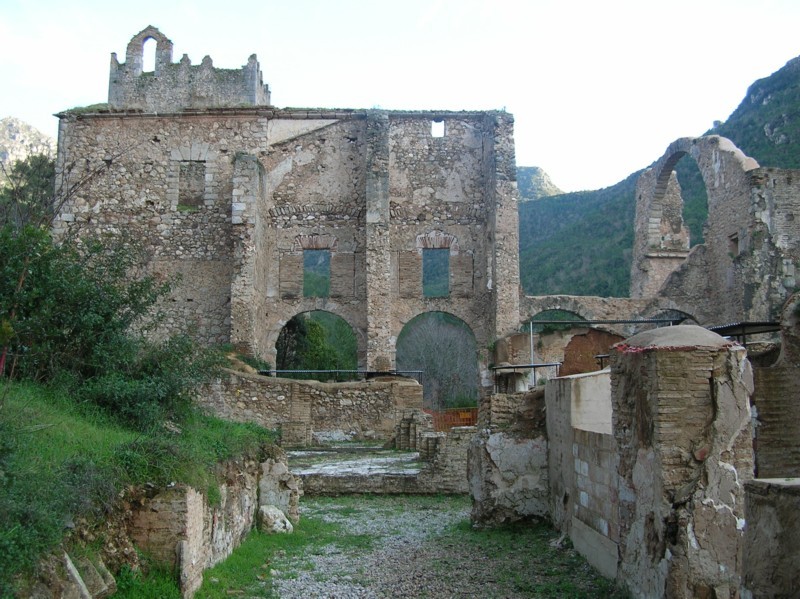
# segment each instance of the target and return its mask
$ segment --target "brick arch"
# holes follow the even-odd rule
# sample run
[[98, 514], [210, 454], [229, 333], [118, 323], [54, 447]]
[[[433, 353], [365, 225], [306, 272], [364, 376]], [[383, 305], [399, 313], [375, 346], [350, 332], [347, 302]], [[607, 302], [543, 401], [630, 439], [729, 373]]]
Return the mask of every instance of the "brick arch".
[[418, 252], [422, 252], [425, 249], [449, 249], [451, 255], [458, 255], [460, 250], [457, 238], [453, 235], [444, 232], [440, 230], [433, 230], [426, 233], [422, 234], [416, 236], [416, 241], [415, 246]]
[[294, 238], [293, 247], [293, 252], [300, 252], [304, 250], [316, 250], [327, 249], [331, 251], [337, 251], [338, 247], [338, 240], [336, 236], [325, 234], [299, 234]]
[[172, 63], [173, 43], [155, 27], [151, 25], [141, 31], [132, 38], [128, 44], [126, 51], [126, 66], [133, 75], [140, 75], [143, 70], [143, 51], [145, 42], [151, 39], [156, 40], [156, 50], [155, 71], [156, 75], [160, 74], [164, 68], [168, 66]]

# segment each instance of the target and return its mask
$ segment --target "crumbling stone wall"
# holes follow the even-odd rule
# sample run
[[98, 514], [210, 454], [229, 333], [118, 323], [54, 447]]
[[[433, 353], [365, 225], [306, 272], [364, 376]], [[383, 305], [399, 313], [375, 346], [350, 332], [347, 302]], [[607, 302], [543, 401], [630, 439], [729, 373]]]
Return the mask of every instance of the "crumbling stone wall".
[[473, 502], [471, 518], [477, 525], [495, 525], [532, 517], [542, 517], [548, 514], [549, 491], [548, 474], [548, 445], [544, 414], [544, 395], [542, 389], [531, 392], [515, 394], [495, 394], [483, 402], [479, 417], [478, 435], [473, 436], [469, 447], [468, 464], [469, 489]]
[[[654, 166], [643, 173], [637, 184], [634, 252], [631, 270], [631, 298], [660, 297], [674, 301], [679, 309], [692, 315], [702, 324], [771, 320], [777, 317], [783, 304], [796, 285], [796, 270], [800, 261], [800, 253], [797, 240], [800, 227], [793, 218], [800, 205], [800, 184], [797, 171], [760, 167], [756, 161], [745, 155], [728, 140], [717, 136], [676, 139]], [[704, 234], [704, 244], [689, 251], [688, 236], [681, 218], [682, 200], [673, 168], [685, 154], [696, 161], [708, 193], [708, 218]]]
[[[203, 571], [224, 560], [244, 539], [253, 527], [257, 508], [266, 501], [278, 501], [280, 508], [297, 521], [300, 490], [294, 477], [287, 472], [284, 460], [269, 460], [262, 465], [252, 461], [228, 462], [220, 473], [220, 503], [212, 507], [203, 493], [185, 485], [177, 485], [167, 489], [155, 490], [152, 496], [132, 504], [127, 532], [137, 547], [151, 555], [157, 563], [174, 569], [178, 575], [182, 597], [192, 597], [201, 584]], [[260, 486], [264, 501], [259, 496]]]
[[[269, 87], [263, 84], [263, 78], [256, 56], [252, 55], [240, 70], [214, 68], [210, 56], [205, 56], [200, 65], [193, 66], [185, 53], [178, 63], [172, 63], [173, 43], [155, 27], [148, 26], [132, 38], [126, 49], [126, 63], [119, 64], [116, 53], [112, 53], [109, 82], [109, 106], [116, 109], [137, 109], [149, 112], [173, 111], [183, 108], [198, 108], [245, 105], [270, 105]], [[155, 40], [155, 71], [148, 73], [143, 73], [143, 46], [149, 40]]]
[[739, 587], [742, 564], [744, 513], [744, 483], [752, 478], [753, 460], [749, 397], [752, 391], [752, 374], [743, 349], [698, 326], [680, 325], [642, 333], [617, 346], [612, 356], [612, 397], [614, 412], [613, 428], [619, 455], [619, 576], [635, 596], [670, 597], [729, 596]]
[[291, 431], [292, 439], [283, 439], [293, 445], [303, 445], [313, 440], [319, 442], [330, 440], [389, 440], [394, 434], [395, 428], [406, 411], [414, 409], [422, 410], [422, 388], [416, 381], [407, 379], [386, 381], [374, 380], [346, 383], [327, 383], [277, 378], [227, 371], [225, 375], [197, 394], [196, 403], [218, 417], [240, 422], [253, 422], [267, 428], [281, 428], [284, 433]]

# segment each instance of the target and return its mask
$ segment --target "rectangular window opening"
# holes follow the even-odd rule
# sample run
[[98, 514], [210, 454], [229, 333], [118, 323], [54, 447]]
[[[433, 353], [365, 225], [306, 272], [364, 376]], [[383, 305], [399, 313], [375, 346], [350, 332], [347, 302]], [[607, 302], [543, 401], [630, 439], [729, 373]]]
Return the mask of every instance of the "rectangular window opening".
[[303, 261], [303, 297], [329, 297], [331, 276], [330, 275], [330, 250], [326, 249], [309, 249], [304, 250]]
[[437, 121], [435, 120], [431, 122], [431, 133], [432, 137], [436, 138], [440, 138], [445, 136], [445, 123], [443, 120]]
[[449, 263], [450, 251], [448, 247], [443, 249], [423, 249], [423, 297], [445, 297], [449, 296]]
[[204, 161], [182, 161], [180, 164], [179, 179], [179, 191], [178, 206], [187, 207], [193, 208], [202, 206], [205, 192], [205, 175], [206, 165]]
[[738, 234], [733, 234], [729, 236], [728, 242], [729, 248], [729, 253], [732, 258], [738, 256], [740, 252], [739, 241]]

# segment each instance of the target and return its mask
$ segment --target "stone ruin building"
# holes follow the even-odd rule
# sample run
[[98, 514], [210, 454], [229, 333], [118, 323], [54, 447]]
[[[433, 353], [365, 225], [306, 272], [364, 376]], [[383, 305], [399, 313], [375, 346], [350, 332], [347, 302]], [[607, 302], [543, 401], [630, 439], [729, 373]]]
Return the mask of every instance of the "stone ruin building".
[[[208, 56], [196, 67], [186, 57], [172, 63], [172, 42], [151, 26], [132, 37], [124, 64], [112, 54], [108, 107], [97, 111], [60, 113], [58, 169], [75, 180], [104, 162], [109, 167], [62, 210], [55, 228], [131, 233], [144, 243], [153, 273], [182, 276], [180, 288], [171, 299], [169, 326], [191, 324], [197, 337], [209, 343], [228, 342], [274, 363], [276, 341], [282, 326], [296, 314], [322, 309], [344, 318], [357, 334], [360, 367], [374, 372], [395, 369], [395, 342], [405, 323], [423, 312], [444, 310], [468, 324], [480, 348], [515, 329], [519, 317], [518, 234], [512, 116], [502, 112], [481, 112], [283, 109], [273, 107], [255, 55], [239, 70], [216, 69]], [[330, 290], [327, 297], [309, 297], [303, 288], [304, 254], [311, 249], [329, 254]], [[448, 255], [449, 289], [445, 297], [425, 297], [422, 284], [423, 264], [435, 251]], [[148, 38], [157, 41], [155, 73], [142, 73], [143, 44]]]
[[[486, 525], [534, 516], [549, 518], [597, 568], [641, 597], [762, 597], [800, 594], [800, 520], [800, 403], [796, 270], [800, 261], [795, 215], [800, 207], [800, 172], [762, 167], [722, 137], [677, 140], [638, 181], [630, 298], [524, 297], [519, 288], [517, 200], [512, 116], [502, 112], [281, 109], [273, 107], [255, 55], [240, 70], [216, 69], [209, 57], [193, 66], [187, 56], [173, 64], [171, 41], [151, 26], [132, 38], [123, 64], [112, 54], [108, 105], [60, 113], [58, 170], [67, 185], [95, 173], [59, 213], [54, 229], [133, 234], [146, 248], [148, 270], [163, 276], [181, 275], [181, 284], [169, 300], [167, 330], [189, 326], [206, 343], [232, 342], [242, 350], [274, 361], [276, 340], [283, 325], [296, 314], [322, 309], [344, 318], [357, 334], [360, 368], [387, 373], [395, 369], [395, 343], [405, 324], [423, 312], [442, 311], [459, 317], [475, 334], [483, 382], [477, 428], [435, 434], [422, 411], [421, 389], [415, 382], [391, 379], [333, 385], [232, 373], [209, 388], [198, 401], [221, 416], [281, 427], [285, 444], [309, 445], [318, 431], [345, 430], [355, 438], [393, 439], [398, 448], [418, 450], [433, 464], [423, 480], [393, 483], [392, 491], [471, 492], [474, 522]], [[583, 353], [610, 353], [610, 367], [552, 379], [542, 388], [494, 393], [489, 363], [527, 364], [535, 359], [526, 341], [514, 336], [533, 315], [549, 309], [567, 310], [589, 321], [610, 321], [586, 338]], [[744, 347], [695, 325], [649, 330], [630, 321], [676, 315], [704, 326], [744, 322], [779, 323], [783, 342], [777, 362], [751, 364]], [[690, 248], [674, 166], [687, 153], [696, 161], [707, 189], [709, 209], [704, 244]], [[303, 286], [305, 252], [321, 252], [329, 258], [330, 292], [323, 298], [307, 292]], [[427, 297], [423, 289], [423, 264], [436, 252], [447, 257], [449, 289], [443, 297]], [[155, 72], [143, 72], [143, 46], [148, 39], [156, 40]]]

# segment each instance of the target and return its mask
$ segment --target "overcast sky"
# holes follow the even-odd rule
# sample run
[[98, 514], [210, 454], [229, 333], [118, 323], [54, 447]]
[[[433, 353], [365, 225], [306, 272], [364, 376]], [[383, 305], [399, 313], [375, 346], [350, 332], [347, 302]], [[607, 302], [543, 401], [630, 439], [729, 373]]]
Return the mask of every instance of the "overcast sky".
[[209, 54], [218, 68], [239, 68], [255, 52], [277, 107], [421, 109], [504, 109], [514, 114], [517, 165], [544, 167], [557, 186], [567, 191], [608, 187], [660, 157], [673, 139], [703, 134], [717, 120], [725, 120], [743, 98], [750, 83], [773, 73], [800, 52], [800, 0], [785, 0], [562, 1], [517, 0], [240, 0], [236, 2], [185, 0], [119, 2], [83, 0], [0, 0], [0, 117], [15, 116], [55, 137], [58, 120], [51, 115], [63, 109], [106, 101], [110, 53], [115, 52], [123, 63], [128, 40], [151, 23], [174, 42], [174, 61], [186, 53], [195, 65]]

